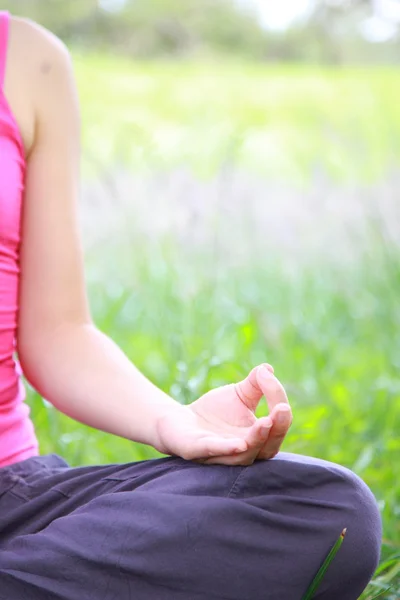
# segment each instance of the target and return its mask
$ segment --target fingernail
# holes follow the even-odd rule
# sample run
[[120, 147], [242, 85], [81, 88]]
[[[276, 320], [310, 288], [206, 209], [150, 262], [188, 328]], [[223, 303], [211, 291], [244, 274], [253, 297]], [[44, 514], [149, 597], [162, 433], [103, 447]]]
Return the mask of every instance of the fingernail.
[[270, 419], [262, 422], [260, 427], [261, 431], [263, 434], [270, 430], [273, 424], [271, 419]]
[[290, 412], [290, 408], [288, 407], [282, 407], [279, 412], [277, 416], [277, 423], [280, 424], [284, 424], [287, 422], [288, 416]]

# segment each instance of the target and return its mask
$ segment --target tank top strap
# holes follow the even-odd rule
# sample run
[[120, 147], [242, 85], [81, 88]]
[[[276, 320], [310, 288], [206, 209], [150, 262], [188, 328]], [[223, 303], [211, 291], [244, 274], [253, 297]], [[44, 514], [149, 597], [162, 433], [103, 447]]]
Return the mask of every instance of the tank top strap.
[[0, 89], [4, 88], [3, 87], [4, 81], [6, 68], [7, 52], [8, 43], [9, 25], [9, 13], [4, 11], [0, 11]]

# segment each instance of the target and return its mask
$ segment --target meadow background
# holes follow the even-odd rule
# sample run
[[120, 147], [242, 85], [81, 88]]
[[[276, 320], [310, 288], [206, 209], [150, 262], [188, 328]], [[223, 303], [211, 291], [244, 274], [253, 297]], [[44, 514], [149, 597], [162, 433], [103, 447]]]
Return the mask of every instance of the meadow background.
[[[270, 361], [288, 391], [295, 418], [283, 449], [339, 462], [362, 476], [377, 497], [385, 526], [381, 566], [363, 598], [400, 599], [400, 167], [399, 70], [394, 64], [302, 64], [254, 61], [245, 56], [191, 56], [172, 61], [165, 55], [145, 60], [74, 46], [72, 50], [82, 107], [83, 141], [81, 220], [86, 252], [87, 281], [94, 318], [99, 328], [109, 334], [150, 379], [182, 403], [190, 402], [212, 387], [241, 379], [256, 363]], [[58, 452], [73, 465], [140, 460], [157, 456], [152, 449], [91, 430], [66, 418], [30, 390], [29, 398], [43, 453]], [[258, 414], [267, 414], [263, 404]]]

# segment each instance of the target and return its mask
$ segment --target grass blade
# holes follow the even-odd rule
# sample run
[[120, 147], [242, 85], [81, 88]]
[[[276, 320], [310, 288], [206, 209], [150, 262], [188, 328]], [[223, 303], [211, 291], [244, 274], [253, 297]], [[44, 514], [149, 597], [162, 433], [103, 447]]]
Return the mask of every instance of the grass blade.
[[339, 550], [343, 542], [347, 529], [344, 529], [323, 563], [306, 593], [302, 600], [312, 600], [315, 593], [321, 583], [324, 576], [331, 563]]
[[393, 585], [391, 585], [391, 586], [383, 590], [371, 599], [372, 600], [376, 600], [376, 599], [381, 597], [388, 592], [393, 588]]

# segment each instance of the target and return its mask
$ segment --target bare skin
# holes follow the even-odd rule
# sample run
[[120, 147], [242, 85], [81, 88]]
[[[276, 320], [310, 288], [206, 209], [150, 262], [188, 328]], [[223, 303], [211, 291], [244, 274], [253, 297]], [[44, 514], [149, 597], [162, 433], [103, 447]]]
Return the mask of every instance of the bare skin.
[[[96, 328], [91, 318], [85, 287], [82, 252], [77, 217], [80, 151], [80, 118], [77, 94], [70, 57], [62, 43], [49, 32], [26, 20], [12, 18], [5, 87], [5, 93], [20, 129], [27, 157], [27, 169], [22, 222], [20, 304], [17, 341], [19, 357], [26, 377], [35, 388], [58, 409], [79, 421], [119, 436], [151, 445], [161, 452], [205, 463], [249, 465], [257, 459], [269, 459], [278, 452], [292, 421], [292, 414], [286, 394], [270, 365], [259, 365], [241, 382], [211, 390], [189, 406], [183, 407], [149, 381], [110, 339]], [[253, 413], [264, 395], [270, 408], [270, 416], [257, 419]]]

